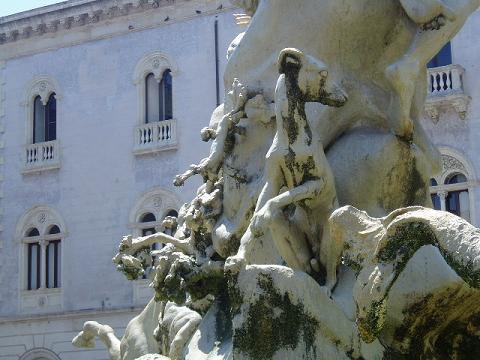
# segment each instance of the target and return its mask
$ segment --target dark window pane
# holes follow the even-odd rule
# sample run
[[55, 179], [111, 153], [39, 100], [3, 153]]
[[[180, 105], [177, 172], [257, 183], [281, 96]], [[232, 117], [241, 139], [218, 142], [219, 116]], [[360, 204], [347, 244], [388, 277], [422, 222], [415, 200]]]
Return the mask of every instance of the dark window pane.
[[56, 140], [56, 101], [55, 94], [51, 94], [49, 98], [46, 108], [45, 117], [45, 126], [46, 132], [45, 137], [45, 141], [51, 141]]
[[39, 143], [45, 141], [45, 107], [42, 103], [40, 96], [37, 96], [34, 101], [34, 113], [33, 136], [33, 143]]
[[[156, 232], [155, 228], [145, 228], [147, 229], [142, 229], [142, 236], [148, 236], [156, 233]], [[152, 271], [153, 270], [153, 266], [149, 266], [145, 271], [142, 277], [143, 279], [147, 279], [149, 275]], [[159, 245], [159, 244], [154, 243], [151, 247], [151, 251], [156, 250], [160, 248]], [[154, 263], [154, 259], [152, 256], [151, 261], [153, 265]]]
[[447, 184], [467, 183], [467, 179], [465, 175], [461, 174], [457, 174], [455, 175], [450, 177], [444, 182]]
[[441, 210], [441, 206], [440, 197], [436, 194], [432, 194], [431, 197], [433, 205], [433, 208], [436, 210]]
[[31, 229], [27, 231], [27, 235], [25, 236], [30, 237], [38, 236], [40, 235], [38, 229], [34, 228]]
[[154, 214], [151, 213], [147, 213], [143, 215], [142, 216], [140, 220], [141, 223], [149, 222], [153, 222], [156, 221], [156, 218]]
[[440, 51], [427, 65], [428, 69], [429, 68], [444, 66], [452, 64], [452, 57], [451, 44], [449, 41]]
[[145, 229], [142, 229], [142, 236], [146, 236], [151, 235], [156, 233], [156, 230], [153, 228], [149, 228]]
[[50, 229], [48, 233], [51, 234], [56, 234], [60, 233], [60, 230], [58, 226], [57, 225], [53, 225]]
[[460, 192], [458, 191], [451, 191], [453, 192], [449, 192], [446, 198], [446, 210], [458, 216], [460, 216], [460, 200], [459, 196]]
[[50, 241], [46, 249], [46, 288], [56, 288], [60, 287], [60, 240]]
[[58, 243], [56, 249], [56, 261], [57, 259], [56, 268], [56, 285], [57, 287], [61, 287], [61, 241], [58, 241]]
[[430, 186], [437, 186], [438, 184], [436, 180], [432, 178], [431, 180], [430, 178]]
[[40, 288], [40, 247], [38, 243], [29, 243], [28, 246], [28, 260], [27, 277], [28, 275], [27, 284], [27, 289], [32, 290]]
[[172, 79], [171, 72], [170, 70], [166, 70], [163, 75], [162, 81], [163, 89], [163, 103], [164, 113], [163, 120], [168, 120], [173, 118], [172, 99], [173, 101], [172, 94]]
[[178, 217], [178, 212], [175, 210], [169, 210], [169, 211], [166, 216], [177, 217]]
[[159, 89], [159, 85], [152, 72], [146, 76], [146, 94], [145, 98], [146, 102], [146, 115], [145, 122], [147, 123], [159, 121], [160, 117]]

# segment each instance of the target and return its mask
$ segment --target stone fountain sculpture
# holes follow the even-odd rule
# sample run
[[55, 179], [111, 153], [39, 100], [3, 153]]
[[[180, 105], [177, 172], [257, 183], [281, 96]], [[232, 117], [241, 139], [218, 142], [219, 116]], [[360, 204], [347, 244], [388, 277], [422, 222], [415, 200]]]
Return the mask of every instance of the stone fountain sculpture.
[[[213, 140], [210, 155], [173, 181], [179, 187], [191, 176], [199, 174], [205, 180], [192, 201], [181, 208], [178, 218], [167, 218], [163, 224], [174, 233], [173, 237], [162, 232], [142, 238], [124, 237], [113, 261], [129, 280], [139, 278], [153, 262], [155, 268], [151, 284], [156, 294], [141, 314], [130, 322], [121, 341], [109, 326], [89, 321], [73, 341], [76, 346], [93, 347], [97, 337], [107, 346], [112, 360], [193, 359], [471, 359], [480, 353], [480, 231], [455, 215], [430, 209], [429, 179], [439, 168], [439, 154], [418, 124], [426, 93], [426, 64], [459, 29], [480, 4], [477, 0], [233, 0], [252, 17], [247, 31], [232, 42], [225, 77], [225, 103], [214, 111], [208, 128], [202, 129], [202, 140]], [[161, 250], [150, 250], [153, 243], [165, 244]]]

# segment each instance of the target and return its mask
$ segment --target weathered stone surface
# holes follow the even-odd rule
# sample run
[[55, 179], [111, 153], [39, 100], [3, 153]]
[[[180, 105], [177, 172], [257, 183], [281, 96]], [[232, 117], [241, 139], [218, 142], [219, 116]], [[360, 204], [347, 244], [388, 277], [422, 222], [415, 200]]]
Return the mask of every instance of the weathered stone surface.
[[[204, 181], [195, 198], [180, 209], [173, 236], [160, 233], [137, 239], [125, 237], [113, 262], [129, 279], [144, 274], [151, 255], [157, 258], [152, 285], [157, 293], [143, 314], [130, 324], [118, 350], [118, 340], [106, 345], [120, 355], [111, 359], [127, 360], [157, 352], [172, 359], [302, 359], [464, 358], [479, 346], [480, 231], [454, 215], [421, 207], [431, 205], [428, 189], [429, 176], [440, 166], [440, 156], [418, 124], [418, 113], [425, 97], [425, 64], [459, 30], [471, 12], [479, 6], [479, 0], [441, 1], [394, 1], [278, 0], [236, 1], [253, 18], [246, 33], [232, 41], [225, 77], [225, 103], [214, 111], [209, 127], [202, 130], [202, 140], [212, 140], [210, 155], [176, 178], [174, 184], [181, 187], [188, 178], [199, 173]], [[161, 250], [150, 251], [153, 243], [167, 244]]]

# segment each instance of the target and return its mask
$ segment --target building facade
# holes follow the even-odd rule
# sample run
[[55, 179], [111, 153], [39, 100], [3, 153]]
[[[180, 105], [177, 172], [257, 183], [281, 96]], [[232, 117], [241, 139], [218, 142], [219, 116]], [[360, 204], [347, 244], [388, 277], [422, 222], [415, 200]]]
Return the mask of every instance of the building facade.
[[432, 175], [431, 186], [432, 199], [436, 209], [449, 211], [467, 219], [475, 226], [480, 226], [480, 199], [478, 175], [480, 168], [480, 144], [477, 138], [480, 134], [480, 88], [476, 81], [480, 76], [480, 69], [477, 64], [477, 60], [480, 53], [480, 43], [476, 34], [480, 21], [480, 11], [476, 10], [469, 19], [464, 27], [450, 43], [446, 45], [434, 59], [430, 62], [428, 72], [428, 86], [424, 117], [422, 121], [423, 128], [442, 154], [442, 173]]
[[208, 145], [200, 141], [200, 130], [207, 124], [223, 93], [222, 75], [229, 43], [241, 29], [236, 24], [229, 1], [203, 0], [152, 1], [136, 0], [72, 0], [67, 2], [25, 12], [0, 19], [0, 137], [1, 141], [0, 296], [0, 360], [28, 359], [97, 360], [109, 358], [102, 346], [91, 350], [81, 350], [71, 346], [71, 340], [87, 319], [95, 319], [112, 325], [120, 337], [127, 323], [152, 296], [145, 279], [129, 283], [114, 267], [111, 260], [123, 234], [141, 235], [160, 230], [161, 221], [167, 215], [175, 213], [184, 202], [190, 200], [199, 184], [193, 179], [180, 189], [173, 186], [173, 177], [208, 154]]
[[[182, 188], [173, 188], [172, 178], [208, 153], [208, 146], [200, 141], [199, 134], [223, 95], [222, 77], [228, 45], [243, 29], [236, 24], [233, 14], [237, 12], [226, 0], [72, 0], [63, 3], [33, 10], [0, 19], [0, 360], [59, 360], [107, 360], [109, 354], [100, 346], [93, 350], [75, 349], [70, 341], [81, 329], [84, 321], [93, 319], [111, 325], [121, 337], [127, 323], [152, 296], [145, 279], [127, 283], [121, 273], [115, 272], [111, 260], [123, 234], [145, 235], [161, 229], [162, 218], [176, 212], [182, 204], [190, 199], [199, 184], [198, 179], [190, 181]], [[480, 225], [480, 198], [477, 175], [480, 170], [480, 141], [480, 88], [474, 79], [480, 78], [480, 69], [477, 65], [480, 47], [475, 30], [480, 22], [480, 14], [477, 10], [447, 49], [430, 63], [427, 101], [422, 125], [442, 153], [443, 169], [441, 174], [432, 174], [432, 198], [437, 208], [454, 212]]]

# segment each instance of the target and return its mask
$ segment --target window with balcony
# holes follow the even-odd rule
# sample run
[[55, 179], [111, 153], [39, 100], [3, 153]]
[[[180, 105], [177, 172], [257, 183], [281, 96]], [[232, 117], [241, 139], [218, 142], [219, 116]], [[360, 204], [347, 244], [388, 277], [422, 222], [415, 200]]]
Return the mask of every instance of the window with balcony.
[[134, 81], [137, 87], [138, 99], [138, 118], [137, 125], [134, 131], [134, 153], [138, 155], [160, 151], [168, 150], [176, 148], [177, 143], [176, 124], [176, 120], [174, 116], [174, 94], [173, 89], [174, 75], [177, 73], [175, 65], [167, 56], [159, 53], [153, 53], [142, 59], [136, 66], [134, 74]]
[[26, 108], [27, 114], [27, 134], [23, 172], [26, 173], [55, 169], [60, 166], [60, 160], [59, 147], [57, 137], [57, 101], [59, 97], [57, 91], [58, 87], [52, 79], [44, 77], [35, 80], [27, 86], [26, 94], [26, 98], [23, 104]]
[[25, 214], [21, 219], [17, 228], [18, 236], [21, 243], [21, 285], [23, 289], [20, 300], [22, 310], [35, 313], [61, 310], [62, 306], [62, 243], [65, 236], [64, 226], [58, 214], [50, 208], [44, 207], [36, 207]]
[[431, 117], [434, 122], [438, 121], [441, 113], [447, 110], [452, 109], [456, 111], [461, 119], [465, 119], [470, 101], [470, 97], [465, 93], [464, 84], [465, 69], [460, 65], [452, 63], [452, 51], [451, 44], [449, 41], [428, 64], [428, 81], [427, 96], [425, 108], [427, 114]]

